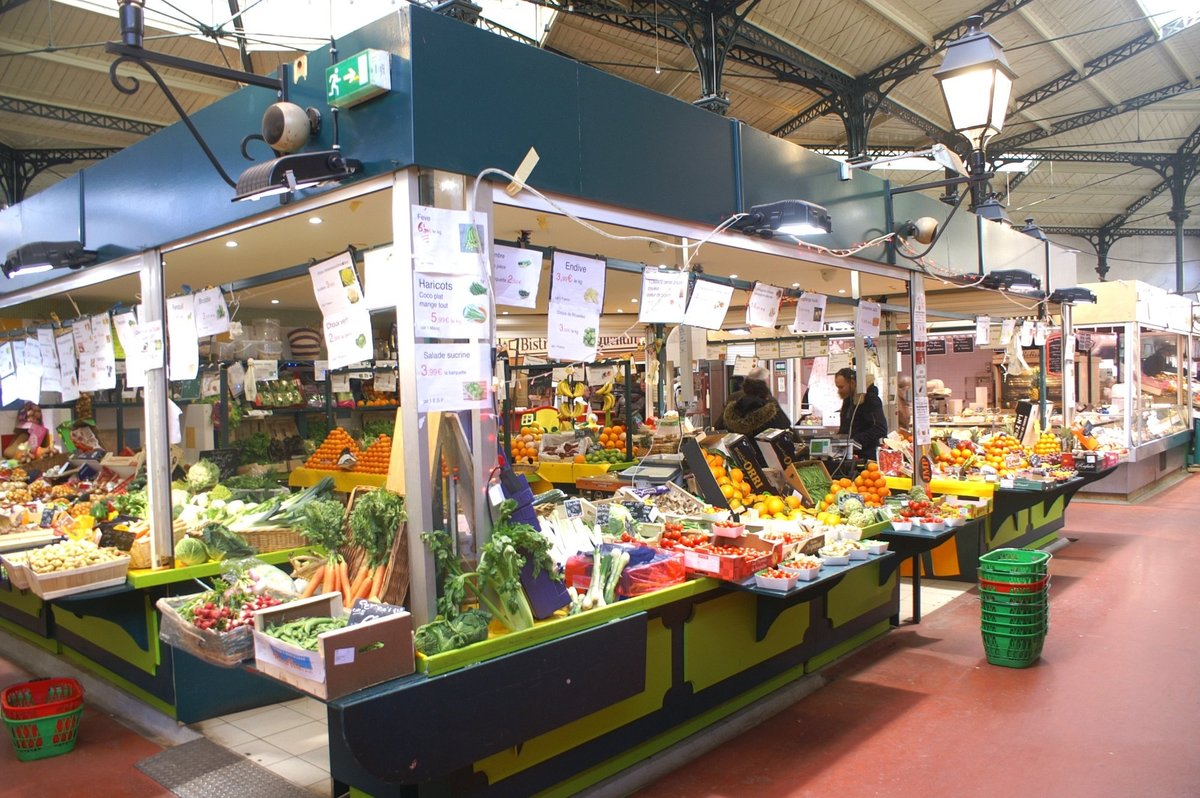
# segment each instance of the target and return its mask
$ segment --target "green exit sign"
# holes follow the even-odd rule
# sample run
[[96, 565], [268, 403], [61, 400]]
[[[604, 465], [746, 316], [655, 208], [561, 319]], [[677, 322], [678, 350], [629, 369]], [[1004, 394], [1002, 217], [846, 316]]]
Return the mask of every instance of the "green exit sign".
[[340, 108], [350, 107], [391, 90], [390, 73], [390, 54], [384, 51], [369, 49], [360, 52], [327, 68], [325, 78], [326, 98], [329, 105]]

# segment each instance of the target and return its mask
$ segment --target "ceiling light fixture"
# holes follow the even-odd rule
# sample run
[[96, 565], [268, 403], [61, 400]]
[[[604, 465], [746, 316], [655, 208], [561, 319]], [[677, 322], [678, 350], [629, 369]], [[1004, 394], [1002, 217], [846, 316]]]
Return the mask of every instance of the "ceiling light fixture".
[[961, 158], [952, 150], [942, 143], [936, 143], [929, 148], [924, 150], [861, 162], [841, 162], [839, 166], [839, 178], [844, 181], [852, 179], [854, 169], [867, 169], [879, 165], [911, 158], [922, 157], [929, 157], [945, 169], [951, 170], [966, 177], [969, 173]]
[[847, 290], [843, 288], [839, 288], [838, 290], [837, 288], [837, 293], [842, 294], [846, 294]]
[[636, 304], [640, 301], [639, 300], [638, 298], [633, 298], [629, 301], [632, 301], [630, 302]]
[[23, 275], [34, 274], [62, 268], [77, 269], [95, 262], [98, 256], [96, 252], [84, 249], [80, 241], [65, 241], [61, 242], [33, 242], [11, 250], [0, 268], [7, 279]]
[[280, 304], [280, 300], [276, 298], [274, 298], [270, 300], [270, 304], [275, 305], [276, 305]]
[[1049, 302], [1057, 304], [1077, 304], [1081, 303], [1094, 304], [1097, 302], [1096, 295], [1091, 290], [1078, 286], [1073, 287], [1058, 289], [1052, 292], [1048, 298]]
[[980, 285], [985, 288], [1024, 294], [1040, 294], [1041, 284], [1040, 279], [1028, 271], [1018, 269], [991, 271], [982, 278]]
[[822, 206], [802, 200], [782, 200], [771, 203], [753, 206], [747, 214], [733, 223], [730, 229], [737, 229], [749, 235], [758, 235], [765, 238], [770, 238], [776, 234], [798, 236], [830, 233], [832, 228], [831, 218], [827, 210]]
[[359, 172], [363, 166], [360, 161], [345, 158], [339, 149], [334, 149], [288, 154], [246, 169], [237, 181], [234, 201], [255, 200], [268, 196], [290, 193], [298, 190], [336, 183]]
[[237, 248], [239, 245], [236, 240], [229, 240], [224, 243], [227, 248]]
[[320, 217], [313, 216], [308, 219], [308, 222], [313, 225], [320, 225], [324, 220]]
[[801, 284], [799, 282], [795, 282], [790, 286], [793, 288], [799, 288]]

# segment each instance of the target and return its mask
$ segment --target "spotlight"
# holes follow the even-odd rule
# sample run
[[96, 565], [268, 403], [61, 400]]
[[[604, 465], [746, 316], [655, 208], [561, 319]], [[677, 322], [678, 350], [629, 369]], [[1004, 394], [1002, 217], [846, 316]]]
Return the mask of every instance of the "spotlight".
[[825, 234], [830, 233], [832, 228], [831, 217], [824, 207], [802, 200], [782, 200], [772, 203], [753, 206], [745, 216], [735, 222], [731, 227], [750, 235], [759, 235], [768, 239], [776, 233], [791, 236]]
[[62, 242], [34, 242], [11, 250], [0, 268], [6, 277], [11, 278], [22, 275], [39, 273], [61, 268], [77, 269], [95, 262], [98, 253], [84, 249], [82, 243], [74, 241]]
[[297, 190], [338, 182], [359, 172], [363, 166], [360, 161], [345, 158], [340, 150], [332, 149], [290, 154], [251, 167], [244, 171], [237, 181], [235, 201], [254, 200], [267, 196], [293, 192]]

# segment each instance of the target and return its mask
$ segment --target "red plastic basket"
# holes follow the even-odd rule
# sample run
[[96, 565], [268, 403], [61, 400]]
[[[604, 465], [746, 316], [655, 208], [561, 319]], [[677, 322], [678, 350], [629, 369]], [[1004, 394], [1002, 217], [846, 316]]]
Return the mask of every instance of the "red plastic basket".
[[67, 713], [77, 709], [82, 706], [84, 694], [83, 688], [77, 680], [69, 678], [43, 678], [7, 687], [0, 695], [0, 713], [5, 718], [11, 720], [30, 720]]
[[1049, 581], [1049, 575], [1035, 582], [1024, 583], [997, 582], [980, 578], [979, 583], [981, 588], [997, 593], [1029, 594], [1041, 592], [1047, 585]]

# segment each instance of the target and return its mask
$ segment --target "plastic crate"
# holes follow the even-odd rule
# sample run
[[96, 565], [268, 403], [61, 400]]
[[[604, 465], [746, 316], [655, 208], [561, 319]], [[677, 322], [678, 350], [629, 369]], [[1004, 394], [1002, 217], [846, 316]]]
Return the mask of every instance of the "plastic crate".
[[1045, 639], [1045, 633], [1021, 634], [990, 632], [981, 632], [986, 656], [989, 663], [1006, 667], [1023, 668], [1032, 664], [1040, 657]]
[[0, 715], [9, 720], [28, 720], [46, 716], [60, 714], [74, 710], [82, 706], [84, 692], [79, 682], [70, 678], [44, 678], [11, 686], [0, 692]]
[[83, 707], [79, 707], [64, 713], [32, 719], [16, 720], [4, 717], [18, 761], [30, 761], [48, 758], [70, 752], [75, 744]]
[[1014, 573], [1045, 573], [1052, 555], [1045, 551], [1008, 548], [1001, 548], [986, 553], [980, 556], [980, 567], [989, 569], [995, 572]]
[[1047, 589], [1049, 584], [1049, 577], [1045, 576], [1036, 581], [1028, 583], [1004, 582], [998, 582], [980, 577], [979, 581], [981, 593], [985, 591], [989, 594], [1014, 595], [1024, 595], [1041, 593]]

